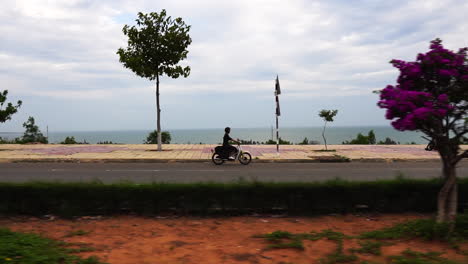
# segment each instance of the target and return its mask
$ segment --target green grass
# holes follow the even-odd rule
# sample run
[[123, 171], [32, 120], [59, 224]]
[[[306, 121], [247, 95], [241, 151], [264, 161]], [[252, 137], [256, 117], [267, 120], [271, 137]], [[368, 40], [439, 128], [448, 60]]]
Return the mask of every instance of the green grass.
[[267, 246], [267, 249], [290, 248], [294, 248], [304, 250], [303, 240], [308, 240], [315, 241], [321, 239], [327, 239], [335, 242], [337, 246], [335, 251], [329, 254], [324, 258], [320, 260], [320, 264], [348, 263], [358, 260], [357, 256], [353, 254], [348, 255], [343, 252], [343, 240], [346, 238], [350, 238], [339, 232], [327, 229], [320, 232], [302, 233], [295, 234], [285, 231], [278, 230], [271, 233], [259, 235], [254, 236], [254, 237], [266, 239], [271, 244]]
[[342, 241], [346, 236], [342, 233], [333, 231], [329, 229], [327, 229], [320, 232], [302, 233], [295, 234], [285, 231], [278, 230], [271, 233], [266, 234], [256, 235], [254, 237], [267, 239], [266, 240], [271, 243], [267, 248], [291, 248], [304, 249], [302, 241], [307, 240], [315, 241], [324, 238], [334, 241], [342, 245]]
[[389, 239], [412, 238], [421, 238], [427, 240], [438, 240], [450, 242], [456, 240], [461, 240], [468, 239], [468, 214], [459, 214], [455, 222], [455, 229], [448, 237], [449, 231], [449, 227], [447, 223], [438, 223], [433, 219], [419, 219], [397, 224], [391, 227], [373, 231], [362, 234], [359, 238], [368, 239]]
[[350, 263], [354, 262], [358, 260], [358, 257], [355, 255], [348, 255], [343, 253], [343, 252], [336, 251], [326, 256], [326, 258], [320, 260], [320, 263], [322, 264], [326, 264], [345, 263]]
[[23, 264], [104, 264], [95, 257], [90, 257], [85, 259], [69, 254], [70, 249], [64, 248], [64, 243], [62, 242], [52, 240], [33, 234], [13, 232], [5, 228], [0, 228], [0, 263]]
[[[328, 229], [319, 232], [301, 233], [297, 234], [279, 230], [267, 234], [257, 235], [254, 237], [263, 238], [270, 243], [266, 249], [293, 248], [304, 250], [303, 240], [308, 240], [315, 241], [321, 239], [327, 239], [336, 243], [336, 249], [331, 253], [320, 259], [320, 264], [358, 263], [359, 257], [353, 253], [369, 254], [377, 256], [382, 256], [381, 247], [392, 243], [384, 241], [371, 241], [366, 239], [378, 239], [417, 238], [432, 239], [440, 236], [434, 236], [440, 232], [432, 219], [422, 219], [401, 223], [389, 228], [365, 233], [358, 238], [366, 240], [359, 240], [358, 242], [361, 247], [356, 249], [350, 249], [348, 255], [343, 248], [344, 240], [357, 237], [346, 236], [345, 234]], [[388, 262], [384, 263], [399, 264], [462, 264], [440, 257], [441, 253], [435, 252], [426, 252], [426, 253], [407, 250], [398, 255], [387, 257]], [[460, 225], [456, 228], [458, 235], [465, 234], [465, 215], [460, 215], [461, 220], [456, 222]], [[383, 264], [375, 262], [362, 261], [358, 264]], [[450, 242], [445, 239], [444, 242]]]
[[302, 241], [302, 237], [301, 234], [293, 234], [289, 232], [278, 230], [271, 233], [259, 235], [255, 235], [254, 237], [267, 239], [266, 240], [271, 243], [267, 247], [267, 249], [292, 248], [303, 250], [304, 248]]
[[379, 256], [381, 255], [381, 248], [384, 243], [379, 241], [358, 241], [358, 242], [361, 247], [357, 249], [353, 249], [350, 251], [357, 253], [361, 253], [374, 255]]
[[392, 264], [461, 264], [460, 262], [453, 261], [440, 257], [441, 253], [437, 252], [431, 252], [423, 253], [410, 250], [406, 250], [400, 255], [394, 256], [390, 256], [389, 258]]

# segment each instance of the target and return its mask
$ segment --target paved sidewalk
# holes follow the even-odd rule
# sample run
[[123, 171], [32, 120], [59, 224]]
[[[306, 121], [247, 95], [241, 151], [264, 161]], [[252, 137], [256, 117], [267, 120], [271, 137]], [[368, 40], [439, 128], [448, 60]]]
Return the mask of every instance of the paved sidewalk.
[[[66, 145], [52, 144], [44, 145], [40, 144], [34, 145], [27, 145], [5, 144], [0, 146], [0, 162], [4, 163], [9, 162], [133, 162], [205, 162], [211, 159], [211, 151], [216, 145], [175, 144], [163, 145], [163, 152], [155, 151], [156, 145], [133, 144], [119, 145]], [[425, 145], [330, 145], [327, 149], [334, 149], [336, 152], [321, 152], [323, 145], [290, 145], [280, 146], [280, 155], [276, 154], [276, 145], [244, 145], [243, 149], [251, 153], [255, 162], [338, 162], [346, 159], [364, 161], [433, 161], [439, 159], [438, 152], [429, 152], [424, 150]], [[466, 145], [462, 149], [468, 149]]]

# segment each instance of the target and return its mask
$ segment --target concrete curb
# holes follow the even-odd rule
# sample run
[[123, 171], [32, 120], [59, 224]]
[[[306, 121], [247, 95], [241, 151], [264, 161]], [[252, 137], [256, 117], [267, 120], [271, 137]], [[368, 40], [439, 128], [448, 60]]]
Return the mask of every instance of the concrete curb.
[[[77, 159], [69, 158], [71, 159], [63, 158], [41, 158], [39, 159], [0, 159], [0, 163], [207, 163], [211, 162], [211, 159], [131, 159], [133, 158], [125, 159]], [[360, 158], [358, 159], [351, 159], [347, 160], [341, 159], [253, 159], [251, 163], [341, 163], [358, 162], [381, 163], [404, 162], [436, 162], [441, 160], [439, 159], [393, 159], [371, 158]]]

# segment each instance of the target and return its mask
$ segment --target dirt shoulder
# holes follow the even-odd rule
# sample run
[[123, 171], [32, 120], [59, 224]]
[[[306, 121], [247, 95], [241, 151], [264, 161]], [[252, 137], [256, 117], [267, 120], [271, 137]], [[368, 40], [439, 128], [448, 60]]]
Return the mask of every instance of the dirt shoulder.
[[[8, 227], [15, 231], [30, 232], [41, 234], [47, 237], [71, 243], [81, 243], [93, 248], [92, 252], [78, 253], [85, 257], [94, 255], [111, 264], [159, 263], [316, 263], [337, 248], [334, 242], [324, 239], [313, 241], [304, 241], [305, 250], [293, 249], [266, 249], [268, 244], [265, 239], [253, 237], [254, 235], [270, 233], [279, 230], [295, 233], [305, 233], [330, 229], [351, 236], [359, 235], [363, 232], [391, 226], [396, 223], [429, 216], [410, 214], [393, 215], [354, 216], [288, 217], [257, 216], [241, 217], [206, 218], [185, 217], [171, 218], [158, 217], [148, 218], [129, 216], [123, 216], [100, 218], [85, 217], [77, 220], [27, 218], [0, 218], [0, 226]], [[414, 239], [393, 241], [390, 245], [382, 246], [382, 257], [358, 253], [359, 261], [367, 260], [385, 264], [388, 256], [398, 254], [407, 249], [424, 252], [433, 251], [443, 252], [443, 257], [466, 264], [467, 257], [459, 254], [448, 245], [442, 243]], [[357, 239], [344, 239], [344, 251], [349, 253], [349, 249], [359, 247]], [[462, 244], [464, 248], [468, 249], [468, 245]]]

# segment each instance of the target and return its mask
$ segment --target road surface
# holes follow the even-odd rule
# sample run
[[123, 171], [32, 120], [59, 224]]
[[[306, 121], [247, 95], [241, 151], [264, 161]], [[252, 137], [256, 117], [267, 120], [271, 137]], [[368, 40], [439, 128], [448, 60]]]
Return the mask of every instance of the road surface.
[[[360, 162], [340, 163], [253, 163], [247, 166], [236, 163], [230, 163], [219, 166], [207, 163], [76, 163], [8, 163], [0, 164], [0, 182], [56, 181], [67, 182], [83, 182], [97, 180], [107, 183], [115, 183], [125, 181], [137, 183], [166, 182], [177, 183], [208, 182], [235, 182], [240, 180], [270, 182], [307, 182], [324, 181], [338, 178], [346, 180], [363, 181], [369, 181], [379, 179], [392, 179], [399, 175], [409, 178], [425, 179], [430, 178], [436, 178], [441, 176], [441, 164], [437, 162], [414, 162], [372, 163]], [[468, 161], [459, 162], [458, 171], [458, 177], [468, 177]]]

